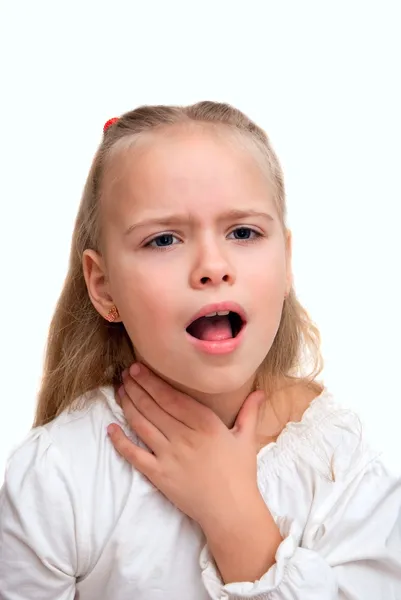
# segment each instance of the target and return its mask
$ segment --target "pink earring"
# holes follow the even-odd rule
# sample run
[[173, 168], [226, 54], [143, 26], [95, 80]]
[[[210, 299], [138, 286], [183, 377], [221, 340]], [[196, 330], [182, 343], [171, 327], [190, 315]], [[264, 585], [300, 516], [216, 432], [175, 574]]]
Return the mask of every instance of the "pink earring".
[[114, 304], [110, 309], [106, 317], [107, 321], [111, 322], [115, 322], [119, 317], [119, 313], [117, 308]]

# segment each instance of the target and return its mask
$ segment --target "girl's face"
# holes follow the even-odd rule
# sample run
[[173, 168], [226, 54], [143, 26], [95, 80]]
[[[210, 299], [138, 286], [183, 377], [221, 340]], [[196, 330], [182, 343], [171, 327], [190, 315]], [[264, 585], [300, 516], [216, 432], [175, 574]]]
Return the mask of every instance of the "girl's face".
[[[237, 390], [253, 380], [255, 372], [269, 351], [279, 326], [285, 294], [291, 287], [290, 236], [283, 233], [266, 178], [254, 153], [227, 137], [199, 129], [191, 131], [181, 129], [153, 135], [141, 140], [137, 147], [122, 151], [112, 162], [106, 178], [102, 203], [103, 259], [90, 252], [85, 256], [88, 286], [93, 303], [102, 315], [107, 314], [111, 301], [115, 304], [134, 346], [137, 357], [166, 379], [182, 389], [215, 394]], [[191, 325], [195, 317], [216, 312], [229, 313], [203, 318]]]

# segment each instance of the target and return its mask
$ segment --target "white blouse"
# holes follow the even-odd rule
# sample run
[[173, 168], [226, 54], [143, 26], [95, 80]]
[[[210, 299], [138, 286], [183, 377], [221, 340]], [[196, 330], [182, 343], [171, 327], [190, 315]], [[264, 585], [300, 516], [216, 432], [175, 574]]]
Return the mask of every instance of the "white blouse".
[[260, 490], [284, 537], [276, 555], [276, 562], [259, 581], [223, 584], [209, 554], [200, 528], [173, 505], [148, 481], [117, 454], [106, 433], [107, 424], [118, 421], [135, 442], [111, 388], [103, 388], [94, 393], [91, 402], [75, 412], [66, 412], [46, 426], [35, 429], [11, 456], [0, 498], [0, 600], [204, 600], [208, 599], [301, 600], [401, 600], [401, 481], [389, 474], [363, 439], [360, 423], [353, 413], [340, 408], [326, 389], [311, 404], [300, 423], [290, 423], [276, 442], [263, 448], [258, 455], [258, 478]]

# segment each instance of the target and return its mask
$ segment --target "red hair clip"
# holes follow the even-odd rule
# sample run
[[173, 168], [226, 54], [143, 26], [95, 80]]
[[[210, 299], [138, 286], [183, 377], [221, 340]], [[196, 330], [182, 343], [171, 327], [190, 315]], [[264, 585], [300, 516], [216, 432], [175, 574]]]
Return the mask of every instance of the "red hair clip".
[[105, 133], [108, 128], [119, 120], [119, 118], [118, 117], [114, 117], [106, 121], [106, 122], [103, 127], [103, 132]]

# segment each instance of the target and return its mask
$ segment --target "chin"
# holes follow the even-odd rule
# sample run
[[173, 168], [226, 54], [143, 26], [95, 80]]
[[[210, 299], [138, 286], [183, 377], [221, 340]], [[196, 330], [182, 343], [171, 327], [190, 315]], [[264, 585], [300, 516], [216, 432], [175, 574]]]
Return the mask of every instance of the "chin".
[[143, 355], [138, 356], [153, 372], [175, 388], [188, 394], [217, 395], [237, 392], [243, 388], [248, 390], [252, 384], [261, 361], [259, 356], [255, 357], [254, 365], [246, 365], [237, 360], [227, 364], [220, 363], [220, 365], [206, 364], [202, 361], [196, 360], [188, 360], [188, 355], [175, 356], [166, 352], [166, 355], [149, 357], [147, 361]]
[[213, 373], [212, 369], [208, 372], [198, 373], [193, 377], [182, 377], [176, 378], [180, 381], [172, 385], [191, 391], [209, 395], [217, 395], [236, 392], [243, 388], [248, 387], [254, 380], [256, 369], [249, 373], [239, 373], [237, 369], [232, 369], [231, 373], [226, 369], [224, 373], [218, 372]]

